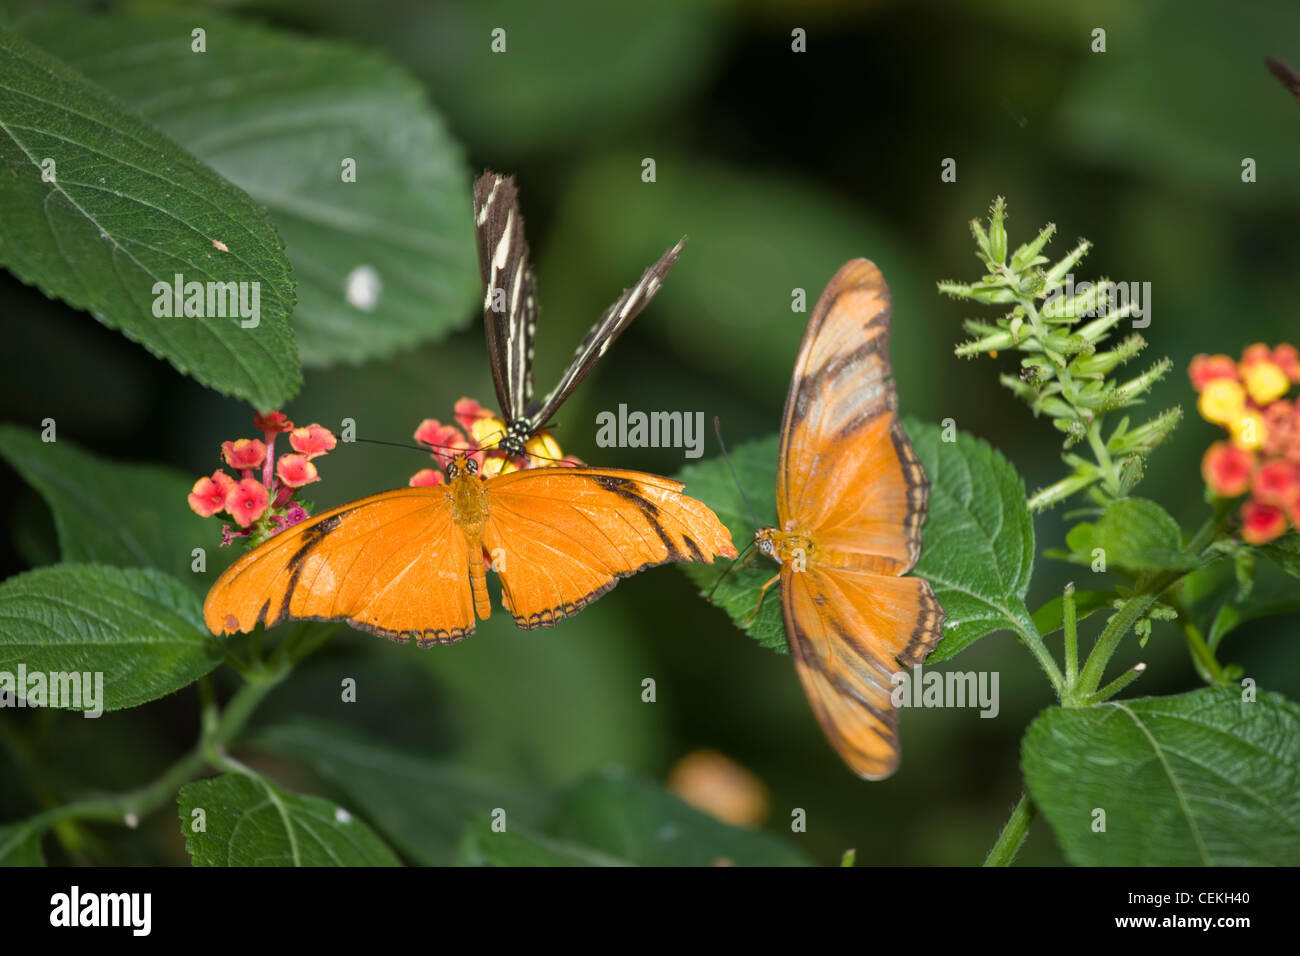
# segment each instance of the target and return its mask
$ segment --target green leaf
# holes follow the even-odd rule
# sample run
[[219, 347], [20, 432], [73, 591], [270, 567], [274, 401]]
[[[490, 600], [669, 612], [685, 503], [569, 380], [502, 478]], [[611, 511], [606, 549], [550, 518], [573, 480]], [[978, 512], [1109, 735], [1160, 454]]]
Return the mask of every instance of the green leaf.
[[457, 865], [473, 866], [624, 866], [629, 864], [584, 847], [552, 839], [508, 822], [508, 828], [502, 832], [493, 831], [490, 818], [483, 818], [466, 828], [458, 848]]
[[[1063, 597], [1059, 596], [1045, 603], [1033, 613], [1033, 622], [1040, 635], [1045, 637], [1063, 627]], [[1110, 606], [1115, 595], [1110, 592], [1087, 590], [1075, 591], [1076, 620], [1081, 621], [1096, 612]]]
[[[44, 16], [25, 29], [28, 36], [138, 110], [165, 132], [263, 205], [283, 238], [298, 285], [293, 327], [303, 364], [316, 366], [384, 357], [464, 326], [474, 317], [479, 294], [468, 174], [462, 152], [414, 78], [381, 55], [345, 44], [307, 38], [205, 13], [206, 54], [191, 53], [192, 13], [166, 13], [102, 17]], [[363, 270], [370, 270], [380, 283], [374, 303], [348, 294], [350, 276], [354, 293], [364, 292]], [[356, 161], [355, 182], [342, 181], [343, 159]], [[167, 88], [159, 90], [158, 76], [167, 76]]]
[[1279, 567], [1268, 561], [1257, 567], [1252, 586], [1247, 596], [1240, 596], [1233, 559], [1224, 557], [1189, 573], [1180, 583], [1179, 596], [1193, 621], [1205, 636], [1211, 650], [1216, 649], [1226, 636], [1251, 621], [1273, 616], [1300, 612], [1300, 596], [1296, 592], [1293, 579]]
[[1230, 633], [1251, 621], [1275, 616], [1300, 613], [1300, 598], [1292, 597], [1270, 601], [1253, 600], [1244, 604], [1224, 603], [1215, 615], [1205, 635], [1212, 650]]
[[187, 497], [194, 479], [166, 467], [112, 462], [91, 455], [66, 439], [46, 443], [34, 432], [9, 425], [0, 425], [0, 454], [43, 496], [53, 515], [63, 561], [95, 563], [126, 567], [150, 567], [165, 571], [204, 594], [216, 568], [202, 575], [192, 572], [193, 548], [202, 547], [217, 554], [217, 524], [201, 518], [188, 507]]
[[[301, 385], [301, 375], [288, 319], [295, 298], [282, 243], [264, 212], [252, 199], [73, 70], [15, 35], [0, 30], [0, 170], [0, 263], [24, 282], [91, 314], [206, 385], [267, 410], [285, 403]], [[239, 317], [155, 317], [155, 283], [171, 284], [178, 273], [188, 282], [258, 282], [260, 317], [256, 328], [243, 328]], [[46, 160], [53, 160], [53, 181], [45, 181]], [[188, 31], [175, 42], [188, 49]], [[223, 242], [230, 251], [220, 252], [213, 241]]]
[[507, 809], [512, 824], [538, 820], [531, 798], [480, 782], [456, 767], [416, 754], [402, 752], [343, 727], [304, 722], [280, 725], [259, 733], [253, 743], [259, 748], [302, 761], [338, 789], [399, 849], [413, 861], [426, 866], [450, 863], [468, 823], [500, 807]]
[[1191, 570], [1201, 563], [1199, 556], [1182, 551], [1182, 535], [1177, 521], [1157, 503], [1143, 498], [1124, 498], [1109, 504], [1096, 524], [1081, 523], [1067, 534], [1067, 544], [1073, 553], [1067, 558], [1081, 564], [1091, 565], [1095, 549], [1103, 549], [1107, 567], [1114, 566], [1133, 572], [1161, 570]]
[[1300, 577], [1300, 534], [1291, 533], [1270, 543], [1257, 547], [1262, 553], [1288, 574], [1294, 577]]
[[599, 852], [638, 865], [700, 866], [728, 862], [738, 865], [772, 866], [809, 865], [811, 861], [798, 849], [771, 834], [729, 826], [697, 810], [661, 788], [615, 769], [584, 778], [566, 799], [555, 831], [558, 838], [587, 846]]
[[259, 774], [231, 773], [185, 785], [178, 794], [179, 816], [188, 851], [195, 866], [399, 866], [401, 861], [370, 827], [343, 808], [319, 797], [291, 794]]
[[32, 867], [45, 866], [46, 862], [41, 846], [44, 829], [37, 827], [33, 827], [25, 822], [0, 826], [0, 867]]
[[[1080, 865], [1172, 866], [1193, 865], [1295, 865], [1300, 858], [1300, 707], [1277, 694], [1261, 692], [1254, 702], [1243, 701], [1240, 687], [1206, 688], [1179, 696], [1116, 701], [1080, 709], [1050, 708], [1033, 721], [1022, 743], [1022, 768], [1033, 800], [1051, 825], [1069, 860]], [[1105, 812], [1105, 832], [1094, 830], [1097, 809]]]
[[[744, 499], [724, 459], [720, 457], [686, 466], [675, 476], [686, 485], [687, 493], [705, 503], [716, 513], [740, 548], [750, 541], [756, 529], [745, 503], [758, 510], [758, 520], [769, 527], [778, 525], [774, 499], [779, 441], [775, 434], [728, 450], [744, 492]], [[711, 602], [726, 611], [735, 624], [764, 646], [781, 653], [788, 653], [777, 586], [771, 587], [758, 614], [745, 624], [758, 605], [760, 587], [777, 573], [777, 565], [752, 551], [746, 559], [735, 562], [729, 572], [719, 565], [681, 564], [677, 565], [700, 589], [701, 595], [706, 595], [716, 586]]]
[[928, 659], [933, 663], [951, 658], [979, 638], [998, 629], [1020, 630], [1033, 628], [1033, 621], [1024, 602], [1032, 569], [1035, 547], [1032, 520], [1027, 508], [1024, 483], [1011, 464], [987, 443], [959, 430], [953, 443], [943, 441], [941, 428], [931, 424], [911, 421], [904, 423], [930, 480], [929, 514], [923, 530], [923, 549], [914, 573], [928, 580], [945, 612], [944, 637]]
[[34, 674], [102, 674], [103, 701], [88, 699], [69, 709], [92, 710], [97, 702], [105, 711], [133, 707], [174, 692], [213, 670], [223, 657], [220, 643], [205, 628], [199, 598], [174, 578], [154, 570], [113, 568], [99, 565], [63, 564], [15, 575], [0, 584], [0, 670], [15, 673], [22, 664], [30, 678]]

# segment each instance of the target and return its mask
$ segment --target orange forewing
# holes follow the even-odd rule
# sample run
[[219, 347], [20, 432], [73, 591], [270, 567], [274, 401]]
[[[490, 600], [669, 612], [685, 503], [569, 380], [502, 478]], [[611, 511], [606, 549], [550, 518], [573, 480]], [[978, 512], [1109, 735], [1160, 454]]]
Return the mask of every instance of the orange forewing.
[[684, 486], [677, 481], [635, 471], [543, 468], [511, 473], [492, 480], [489, 485], [489, 515], [484, 530], [484, 545], [494, 559], [499, 555], [504, 606], [524, 629], [551, 625], [559, 618], [575, 612], [613, 587], [618, 579], [666, 562], [712, 562], [714, 555], [736, 555], [727, 530], [704, 504], [681, 494]]
[[475, 616], [468, 574], [469, 552], [465, 536], [455, 527], [446, 486], [392, 490], [336, 508], [282, 532], [240, 558], [215, 582], [205, 601], [204, 614], [209, 629], [218, 634], [250, 631], [259, 622], [270, 627], [291, 619], [343, 620], [358, 628], [395, 640], [415, 639], [423, 645], [452, 642], [474, 631]]
[[785, 408], [778, 466], [777, 505], [781, 531], [803, 535], [812, 542], [803, 570], [783, 563], [780, 580], [787, 635], [804, 689], [827, 736], [848, 765], [861, 776], [876, 780], [892, 773], [898, 763], [897, 714], [889, 701], [895, 671], [921, 662], [941, 637], [942, 612], [927, 581], [902, 577], [917, 562], [929, 482], [897, 418], [897, 398], [888, 357], [891, 310], [890, 293], [877, 266], [860, 258], [840, 268], [819, 298], [803, 338]]

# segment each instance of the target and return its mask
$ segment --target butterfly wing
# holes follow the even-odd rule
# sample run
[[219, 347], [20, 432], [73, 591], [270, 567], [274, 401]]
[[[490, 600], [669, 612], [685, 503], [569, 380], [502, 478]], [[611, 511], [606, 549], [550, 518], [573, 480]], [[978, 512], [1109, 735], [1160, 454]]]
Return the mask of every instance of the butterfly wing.
[[656, 263], [647, 269], [633, 286], [624, 290], [620, 296], [601, 316], [578, 347], [572, 360], [557, 385], [528, 415], [529, 432], [535, 432], [544, 427], [567, 398], [630, 323], [648, 304], [660, 288], [664, 278], [675, 262], [686, 241], [684, 236], [675, 246], [665, 252]]
[[289, 528], [243, 556], [222, 574], [205, 599], [204, 614], [209, 629], [217, 634], [251, 631], [259, 622], [271, 627], [289, 619], [339, 620], [395, 641], [417, 640], [422, 645], [455, 642], [473, 632], [476, 620], [468, 572], [469, 554], [467, 540], [454, 521], [446, 487], [397, 489], [347, 504]]
[[[490, 369], [501, 410], [510, 421], [525, 419], [533, 395], [532, 364], [538, 307], [523, 218], [519, 208], [517, 190], [513, 178], [486, 171], [475, 182], [473, 192], [476, 237], [484, 291], [484, 319]], [[505, 307], [497, 310], [499, 290]]]
[[782, 528], [809, 536], [816, 549], [802, 571], [785, 562], [781, 571], [783, 609], [787, 633], [803, 687], [827, 736], [853, 771], [872, 780], [890, 775], [898, 763], [897, 714], [890, 701], [892, 673], [922, 661], [940, 639], [943, 614], [927, 581], [902, 577], [918, 560], [929, 481], [897, 417], [897, 401], [888, 355], [891, 309], [889, 291], [877, 266], [859, 258], [841, 267], [822, 293], [807, 327], [786, 402], [778, 470], [777, 505]]
[[879, 573], [900, 574], [912, 568], [919, 554], [920, 532], [927, 508], [928, 480], [896, 416], [897, 398], [889, 362], [890, 293], [878, 268], [865, 259], [851, 260], [836, 273], [820, 297], [805, 332], [785, 406], [778, 473], [777, 504], [781, 524], [814, 530], [820, 547], [857, 555]]
[[1300, 74], [1287, 63], [1279, 59], [1267, 56], [1265, 62], [1272, 75], [1300, 102]]
[[488, 479], [488, 516], [482, 540], [501, 578], [503, 603], [522, 629], [552, 626], [561, 618], [575, 613], [614, 587], [619, 579], [666, 562], [711, 562], [716, 555], [737, 556], [726, 528], [704, 504], [682, 494], [683, 485], [673, 480], [635, 471], [576, 468], [544, 468], [518, 471]]
[[899, 761], [898, 713], [891, 700], [893, 673], [922, 662], [937, 640], [943, 614], [928, 584], [920, 578], [884, 576], [848, 568], [825, 572], [811, 565], [802, 573], [783, 565], [781, 573], [783, 611], [788, 639], [803, 688], [826, 735], [848, 767], [866, 779], [881, 779], [893, 773]]

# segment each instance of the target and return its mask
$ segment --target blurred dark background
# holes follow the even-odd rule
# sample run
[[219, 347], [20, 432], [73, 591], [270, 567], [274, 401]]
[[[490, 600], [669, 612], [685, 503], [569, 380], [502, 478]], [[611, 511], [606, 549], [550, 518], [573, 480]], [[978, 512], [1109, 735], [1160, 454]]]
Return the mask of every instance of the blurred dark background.
[[[1058, 435], [997, 386], [1008, 357], [962, 362], [951, 354], [969, 310], [936, 294], [936, 279], [978, 277], [966, 222], [1006, 195], [1014, 244], [1049, 220], [1058, 223], [1057, 256], [1082, 235], [1096, 244], [1077, 276], [1152, 283], [1148, 360], [1168, 355], [1177, 367], [1151, 398], [1152, 411], [1180, 403], [1188, 415], [1139, 488], [1189, 525], [1203, 516], [1199, 455], [1219, 431], [1198, 419], [1184, 369], [1192, 354], [1300, 339], [1294, 284], [1300, 272], [1300, 107], [1263, 68], [1269, 53], [1300, 64], [1300, 8], [1290, 2], [833, 2], [498, 2], [466, 4], [308, 0], [218, 6], [279, 27], [380, 48], [419, 77], [466, 151], [469, 172], [487, 167], [517, 174], [539, 277], [538, 388], [548, 387], [599, 310], [683, 232], [692, 239], [660, 295], [560, 413], [563, 448], [589, 461], [673, 474], [684, 464], [679, 450], [595, 448], [594, 414], [619, 405], [720, 415], [732, 445], [775, 431], [806, 315], [790, 313], [790, 289], [807, 288], [810, 302], [844, 259], [865, 255], [882, 266], [895, 295], [894, 361], [904, 414], [933, 421], [948, 417], [1005, 452], [1033, 489], [1060, 475]], [[395, 746], [456, 761], [486, 780], [551, 789], [612, 763], [660, 780], [690, 750], [714, 747], [755, 772], [770, 792], [771, 825], [823, 863], [856, 846], [859, 864], [979, 863], [1021, 790], [1017, 747], [1024, 727], [1052, 698], [1034, 663], [1009, 634], [991, 636], [944, 667], [1001, 672], [1001, 714], [984, 721], [972, 709], [904, 713], [902, 769], [885, 783], [861, 783], [838, 763], [809, 712], [788, 658], [759, 648], [696, 595], [682, 574], [666, 567], [639, 575], [558, 629], [525, 634], [499, 612], [462, 645], [419, 652], [346, 631], [266, 703], [259, 722], [297, 716], [347, 724]], [[106, 456], [167, 464], [197, 476], [213, 469], [220, 440], [250, 433], [248, 407], [197, 386], [116, 333], [0, 273], [0, 418], [34, 427], [48, 415], [65, 437]], [[299, 423], [355, 418], [365, 435], [405, 441], [423, 416], [445, 418], [462, 394], [493, 404], [478, 317], [467, 313], [461, 332], [385, 362], [307, 371], [304, 389], [285, 410]], [[194, 740], [195, 691], [91, 722], [48, 711], [1, 720], [30, 720], [58, 779], [116, 788], [142, 783]], [[348, 444], [322, 462], [321, 507], [399, 484], [426, 462], [413, 451]], [[0, 564], [7, 575], [56, 555], [49, 513], [8, 467], [0, 467]], [[1241, 628], [1221, 653], [1268, 687], [1299, 697], [1293, 617]], [[1114, 665], [1150, 664], [1135, 693], [1176, 693], [1199, 685], [1179, 636], [1160, 624], [1145, 650], [1126, 645]], [[175, 818], [162, 812], [146, 825], [146, 840], [106, 828], [102, 839], [125, 861], [184, 861]], [[1076, 570], [1044, 560], [1034, 579], [1030, 608], [1055, 595]], [[32, 812], [32, 794], [0, 772], [0, 820]], [[1023, 862], [1062, 862], [1046, 824], [1036, 823]], [[1040, 551], [1062, 540], [1060, 510], [1035, 521]], [[268, 764], [290, 786], [324, 791], [305, 769]], [[486, 37], [492, 26], [507, 27], [510, 53], [494, 62]], [[340, 676], [360, 679], [359, 703], [338, 704]], [[793, 807], [807, 809], [808, 833], [787, 835]], [[640, 702], [641, 679], [657, 679], [658, 703]], [[807, 30], [807, 53], [791, 53], [792, 28]], [[657, 183], [641, 183], [642, 158], [656, 159]], [[957, 159], [957, 182], [940, 182], [943, 158]], [[1241, 183], [1243, 158], [1257, 161], [1258, 182]], [[1106, 53], [1090, 52], [1096, 27], [1106, 29]]]

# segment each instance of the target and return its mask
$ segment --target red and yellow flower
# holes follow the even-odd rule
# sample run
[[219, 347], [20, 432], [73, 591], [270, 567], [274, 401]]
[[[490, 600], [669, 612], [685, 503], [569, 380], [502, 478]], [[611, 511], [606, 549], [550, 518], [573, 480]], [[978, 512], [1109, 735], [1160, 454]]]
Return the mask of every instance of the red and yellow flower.
[[1259, 342], [1246, 348], [1238, 362], [1225, 355], [1197, 355], [1189, 365], [1189, 377], [1198, 394], [1197, 408], [1205, 420], [1224, 427], [1230, 439], [1213, 443], [1202, 458], [1202, 474], [1208, 487], [1216, 496], [1232, 498], [1250, 494], [1241, 511], [1242, 538], [1252, 544], [1268, 543], [1294, 527], [1300, 528], [1300, 399], [1288, 399], [1292, 384], [1300, 382], [1300, 351], [1286, 343], [1273, 348]]
[[[525, 455], [513, 457], [498, 449], [498, 444], [506, 432], [506, 423], [502, 417], [473, 399], [464, 396], [454, 404], [453, 414], [456, 424], [445, 424], [436, 419], [424, 419], [413, 436], [417, 442], [429, 448], [443, 470], [456, 454], [467, 454], [478, 462], [481, 475], [490, 476], [530, 468], [554, 466], [575, 467], [583, 464], [578, 458], [564, 455], [558, 443], [549, 432], [541, 431], [527, 442]], [[445, 476], [439, 471], [425, 467], [409, 479], [410, 486], [436, 486], [443, 482]]]

